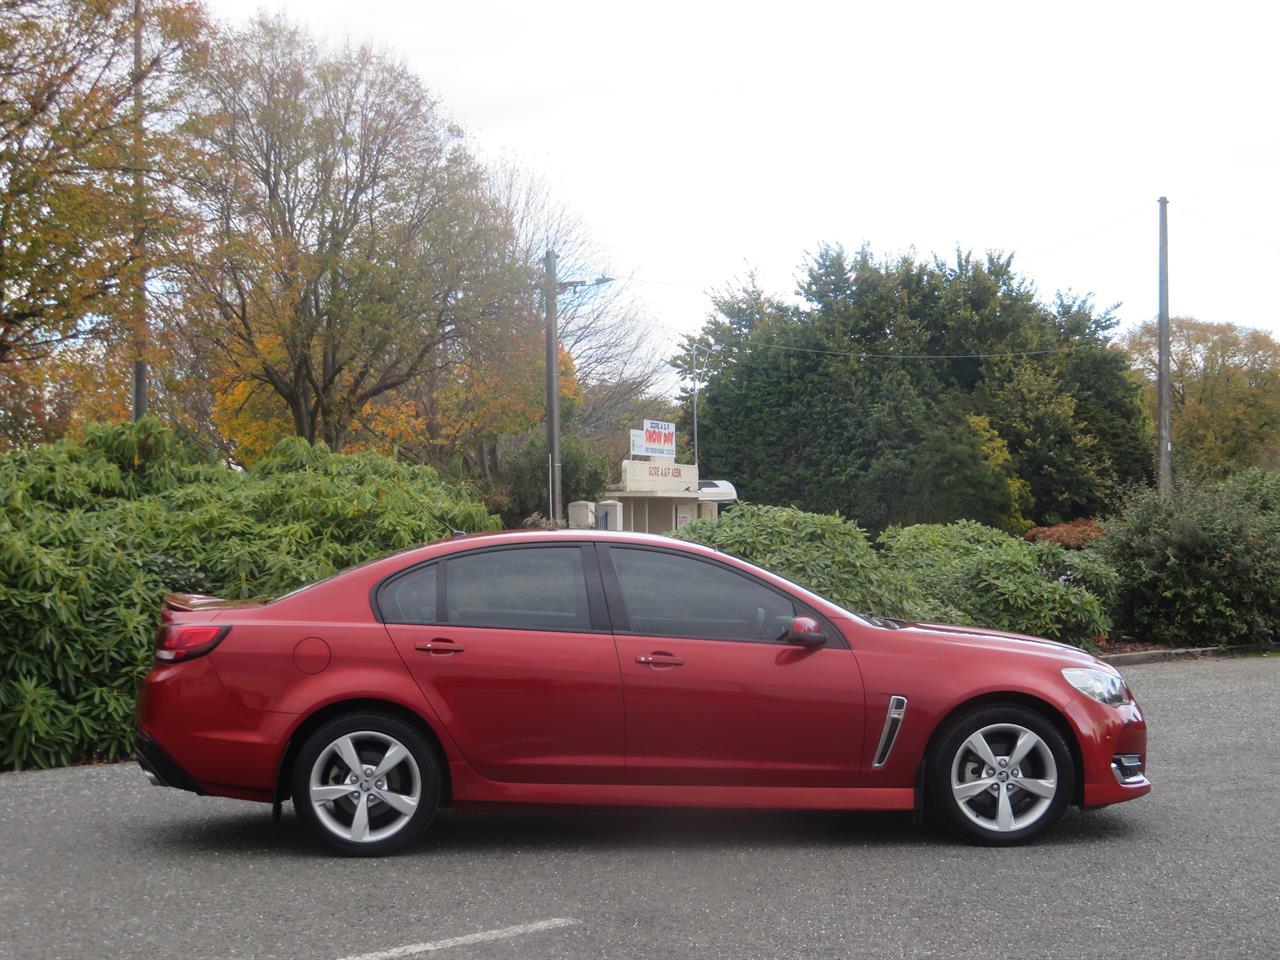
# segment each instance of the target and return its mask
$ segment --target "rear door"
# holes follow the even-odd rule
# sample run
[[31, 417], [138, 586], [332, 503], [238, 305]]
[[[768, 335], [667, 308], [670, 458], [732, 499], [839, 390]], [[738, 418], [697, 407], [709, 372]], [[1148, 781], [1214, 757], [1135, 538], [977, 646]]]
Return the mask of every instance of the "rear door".
[[627, 782], [647, 784], [793, 786], [853, 786], [858, 781], [863, 725], [863, 690], [857, 662], [838, 630], [829, 627], [827, 647], [802, 648], [779, 640], [796, 614], [818, 616], [774, 586], [720, 562], [676, 550], [601, 544], [597, 546], [621, 664], [627, 716]]
[[578, 783], [618, 783], [624, 780], [624, 724], [620, 671], [595, 564], [582, 544], [531, 544], [466, 551], [404, 572], [381, 584], [377, 596], [378, 608], [396, 647], [468, 762], [485, 778], [509, 782]]

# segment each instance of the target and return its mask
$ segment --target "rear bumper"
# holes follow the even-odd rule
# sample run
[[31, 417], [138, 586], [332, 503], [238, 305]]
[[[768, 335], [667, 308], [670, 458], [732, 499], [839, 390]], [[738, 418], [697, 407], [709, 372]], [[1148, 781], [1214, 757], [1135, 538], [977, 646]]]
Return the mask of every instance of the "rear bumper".
[[139, 765], [157, 782], [202, 794], [234, 797], [271, 802], [274, 796], [280, 757], [297, 717], [289, 714], [244, 709], [228, 697], [207, 656], [191, 661], [155, 666], [140, 688], [137, 715]]
[[140, 766], [153, 785], [172, 787], [196, 793], [201, 795], [205, 793], [191, 776], [149, 735], [143, 731], [139, 731], [137, 739], [137, 758]]

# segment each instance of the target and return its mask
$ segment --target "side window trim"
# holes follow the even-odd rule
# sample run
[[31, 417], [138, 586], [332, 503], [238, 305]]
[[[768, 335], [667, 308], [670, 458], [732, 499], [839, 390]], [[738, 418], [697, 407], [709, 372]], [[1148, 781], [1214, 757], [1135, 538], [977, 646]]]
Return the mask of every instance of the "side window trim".
[[596, 544], [583, 541], [580, 546], [584, 574], [586, 578], [589, 614], [593, 632], [612, 633], [612, 628], [609, 607], [602, 579], [601, 565], [598, 556]]
[[[708, 564], [766, 589], [788, 601], [798, 614], [816, 617], [828, 633], [829, 643], [825, 646], [832, 649], [850, 649], [842, 633], [824, 616], [786, 591], [750, 573], [710, 557], [703, 557], [675, 549], [645, 545], [628, 546], [625, 549], [672, 555]], [[635, 635], [631, 629], [619, 581], [608, 544], [601, 542], [597, 544], [600, 568], [614, 633], [619, 634]], [[682, 639], [720, 643], [735, 642], [765, 644], [777, 644], [777, 640], [745, 640], [738, 638], [708, 638], [689, 636]]]
[[439, 562], [440, 569], [436, 579], [436, 624], [448, 624], [447, 592], [448, 569], [449, 565], [447, 556]]
[[609, 614], [611, 621], [611, 628], [614, 633], [630, 633], [630, 623], [608, 543], [597, 543], [596, 547], [599, 567]]

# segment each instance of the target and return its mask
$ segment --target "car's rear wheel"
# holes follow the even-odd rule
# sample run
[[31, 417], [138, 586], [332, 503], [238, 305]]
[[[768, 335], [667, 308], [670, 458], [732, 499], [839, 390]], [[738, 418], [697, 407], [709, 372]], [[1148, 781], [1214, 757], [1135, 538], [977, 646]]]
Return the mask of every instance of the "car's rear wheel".
[[440, 793], [440, 770], [433, 750], [416, 728], [393, 717], [375, 713], [348, 714], [326, 722], [306, 739], [294, 763], [291, 784], [294, 806], [301, 819], [321, 842], [338, 853], [353, 856], [376, 856], [395, 852], [421, 835], [435, 815]]
[[953, 832], [968, 840], [995, 845], [1008, 845], [1027, 841], [1047, 830], [1062, 816], [1074, 793], [1074, 768], [1070, 749], [1058, 729], [1040, 713], [1016, 704], [986, 706], [957, 717], [942, 733], [928, 759], [928, 799], [939, 820]]

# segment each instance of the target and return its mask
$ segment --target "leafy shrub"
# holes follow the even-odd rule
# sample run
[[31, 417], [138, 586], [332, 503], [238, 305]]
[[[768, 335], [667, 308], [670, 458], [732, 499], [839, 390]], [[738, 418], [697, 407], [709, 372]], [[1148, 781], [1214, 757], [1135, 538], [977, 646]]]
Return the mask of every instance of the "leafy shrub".
[[[542, 435], [534, 435], [508, 457], [501, 470], [500, 482], [507, 496], [501, 508], [502, 521], [509, 527], [518, 527], [535, 514], [545, 514], [548, 509], [548, 459], [546, 438]], [[561, 484], [565, 504], [578, 500], [596, 501], [604, 490], [609, 476], [609, 460], [594, 451], [590, 443], [579, 437], [570, 435], [561, 439]]]
[[685, 525], [675, 535], [679, 538], [711, 546], [771, 570], [851, 610], [909, 617], [929, 614], [931, 608], [900, 579], [888, 574], [862, 528], [838, 516], [809, 513], [792, 508], [741, 504], [712, 519], [697, 520]]
[[1106, 611], [1112, 611], [1118, 599], [1119, 589], [1119, 575], [1117, 570], [1098, 549], [1065, 549], [1055, 545], [1041, 545], [1041, 566], [1051, 575], [1065, 583], [1079, 586], [1097, 597]]
[[970, 520], [963, 520], [948, 524], [920, 524], [904, 527], [891, 527], [884, 531], [876, 543], [886, 551], [892, 567], [899, 573], [927, 573], [977, 552], [1003, 545], [1011, 539], [1010, 535], [998, 529]]
[[118, 758], [131, 752], [134, 694], [151, 661], [151, 640], [161, 596], [170, 591], [205, 592], [236, 598], [281, 592], [373, 557], [447, 535], [447, 526], [475, 531], [495, 528], [498, 522], [460, 488], [443, 483], [432, 468], [404, 464], [373, 453], [341, 456], [298, 439], [286, 440], [250, 471], [235, 471], [188, 452], [157, 420], [134, 424], [90, 427], [82, 444], [65, 441], [0, 456], [0, 767], [49, 766], [93, 758]]
[[1093, 518], [1083, 518], [1058, 525], [1043, 527], [1034, 527], [1026, 532], [1025, 537], [1030, 542], [1055, 544], [1071, 549], [1081, 549], [1093, 543], [1102, 533], [1101, 525]]
[[1028, 633], [1084, 644], [1108, 631], [1104, 601], [1115, 594], [1115, 575], [1097, 554], [1079, 555], [1055, 546], [1037, 546], [973, 521], [888, 529], [876, 543], [883, 549], [877, 552], [859, 526], [836, 516], [812, 514], [789, 508], [740, 505], [714, 520], [701, 520], [684, 526], [677, 536], [721, 549], [778, 572], [848, 608], [911, 619], [985, 626]]
[[1026, 633], [1083, 645], [1108, 632], [1107, 601], [1115, 594], [1115, 574], [1097, 554], [1082, 556], [1054, 545], [1038, 546], [970, 520], [944, 525], [920, 525], [886, 530], [879, 539], [889, 571], [933, 602], [959, 612], [956, 622]]
[[1140, 639], [1181, 647], [1276, 641], [1280, 634], [1280, 475], [1254, 469], [1220, 482], [1180, 484], [1166, 503], [1152, 489], [1134, 492], [1120, 514], [1106, 522], [1100, 546], [1121, 577], [1116, 610], [1119, 627]]

